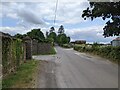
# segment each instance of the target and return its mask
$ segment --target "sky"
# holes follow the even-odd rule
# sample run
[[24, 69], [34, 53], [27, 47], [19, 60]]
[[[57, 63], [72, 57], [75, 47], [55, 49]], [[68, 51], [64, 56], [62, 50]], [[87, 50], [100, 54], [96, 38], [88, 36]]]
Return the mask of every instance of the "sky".
[[55, 32], [57, 32], [60, 25], [63, 25], [66, 33], [68, 37], [69, 36], [71, 37], [71, 41], [80, 40], [85, 40], [89, 43], [97, 42], [100, 43], [109, 43], [116, 37], [112, 37], [104, 38], [103, 33], [103, 27], [104, 27], [107, 20], [105, 20], [105, 21], [100, 18], [97, 18], [92, 21], [89, 19], [85, 20], [81, 17], [82, 15], [83, 10], [84, 10], [89, 6], [89, 2], [86, 0], [58, 0], [58, 5], [56, 15], [56, 23], [54, 24], [55, 11], [56, 3], [57, 0], [20, 0], [17, 1], [13, 0], [2, 0], [2, 2], [0, 4], [0, 12], [1, 10], [0, 17], [1, 22], [0, 25], [0, 31], [14, 35], [18, 33], [23, 34], [28, 33], [26, 32], [31, 31], [31, 29], [37, 28], [41, 28], [42, 31], [45, 35], [46, 31], [49, 31], [50, 27], [54, 26], [55, 28]]

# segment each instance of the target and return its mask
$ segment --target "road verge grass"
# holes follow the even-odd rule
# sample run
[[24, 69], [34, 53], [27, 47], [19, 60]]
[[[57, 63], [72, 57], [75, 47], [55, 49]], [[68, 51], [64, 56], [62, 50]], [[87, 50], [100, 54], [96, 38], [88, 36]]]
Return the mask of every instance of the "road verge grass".
[[50, 53], [48, 54], [56, 54], [55, 48], [53, 47], [52, 46]]
[[16, 72], [16, 73], [10, 75], [6, 77], [2, 80], [2, 86], [3, 90], [5, 88], [32, 88], [34, 85], [33, 81], [35, 81], [34, 78], [36, 76], [34, 76], [36, 73], [37, 67], [39, 63], [39, 61], [34, 60], [31, 60], [27, 61], [28, 62], [22, 64], [18, 69]]

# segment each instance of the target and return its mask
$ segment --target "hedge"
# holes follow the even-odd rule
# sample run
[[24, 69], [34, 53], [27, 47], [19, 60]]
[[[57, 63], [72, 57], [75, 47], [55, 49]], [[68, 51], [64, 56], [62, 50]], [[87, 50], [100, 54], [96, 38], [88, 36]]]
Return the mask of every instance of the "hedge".
[[61, 46], [65, 48], [70, 48], [73, 47], [69, 44], [62, 44]]
[[86, 52], [91, 53], [96, 55], [100, 55], [101, 56], [109, 59], [113, 61], [118, 62], [120, 59], [120, 47], [119, 46], [117, 47], [109, 46], [105, 46], [93, 45], [87, 46], [89, 45], [75, 45], [74, 48], [74, 50], [76, 50], [80, 52]]

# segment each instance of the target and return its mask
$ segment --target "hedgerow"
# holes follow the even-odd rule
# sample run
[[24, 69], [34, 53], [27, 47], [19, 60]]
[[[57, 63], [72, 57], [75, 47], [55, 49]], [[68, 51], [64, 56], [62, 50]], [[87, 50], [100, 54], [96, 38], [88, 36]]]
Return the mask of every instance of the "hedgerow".
[[91, 53], [97, 55], [99, 55], [103, 57], [107, 58], [116, 62], [120, 61], [120, 47], [118, 46], [119, 47], [107, 46], [93, 45], [95, 44], [91, 45], [76, 45], [74, 46], [74, 50], [76, 50], [80, 52], [86, 52]]

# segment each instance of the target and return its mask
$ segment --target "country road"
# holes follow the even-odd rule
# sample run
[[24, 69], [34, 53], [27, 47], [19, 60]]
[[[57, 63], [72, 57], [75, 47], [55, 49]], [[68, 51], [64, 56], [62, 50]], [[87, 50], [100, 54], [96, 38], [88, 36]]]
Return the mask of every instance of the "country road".
[[39, 71], [41, 71], [38, 76], [37, 86], [35, 87], [40, 88], [118, 88], [118, 67], [117, 65], [112, 63], [107, 60], [105, 60], [102, 58], [95, 56], [91, 56], [87, 54], [83, 53], [78, 53], [80, 52], [75, 51], [72, 49], [66, 49], [58, 47], [56, 47], [57, 53], [56, 55], [50, 56], [45, 56], [47, 55], [41, 56], [33, 56], [34, 59], [41, 60], [46, 60], [46, 62], [45, 63], [41, 65], [42, 70]]

